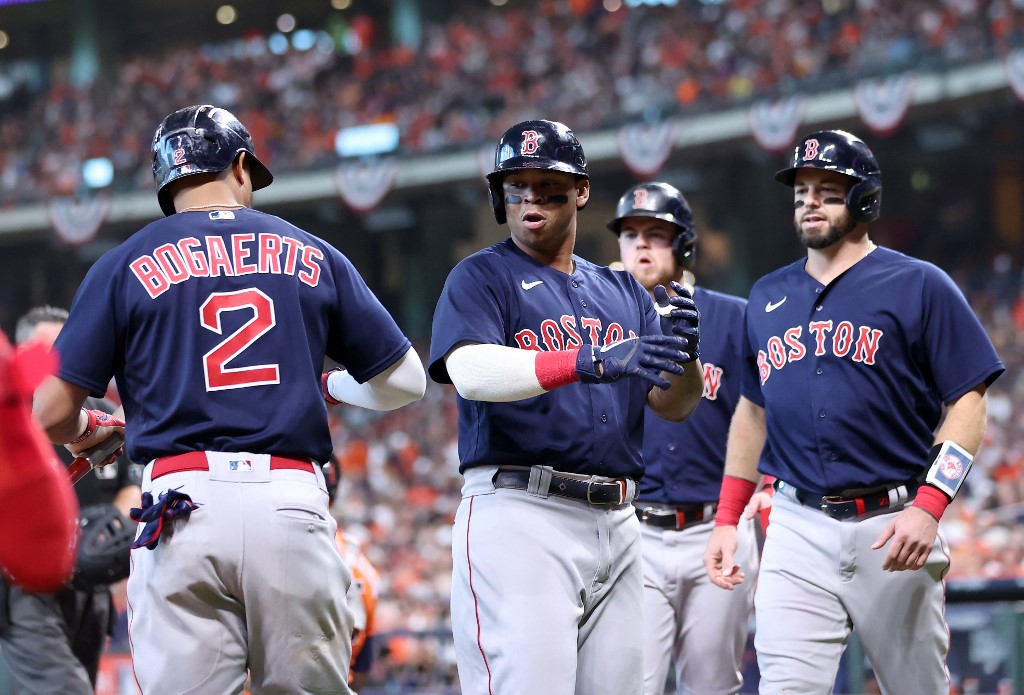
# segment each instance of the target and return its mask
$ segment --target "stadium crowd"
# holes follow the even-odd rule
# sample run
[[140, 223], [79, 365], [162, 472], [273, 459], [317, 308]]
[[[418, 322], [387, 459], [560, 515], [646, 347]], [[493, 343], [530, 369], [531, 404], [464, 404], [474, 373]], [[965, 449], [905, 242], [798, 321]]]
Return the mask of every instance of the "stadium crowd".
[[83, 161], [106, 156], [114, 166], [113, 190], [147, 189], [151, 186], [149, 140], [160, 116], [185, 104], [211, 102], [229, 108], [251, 127], [260, 155], [279, 173], [326, 167], [336, 162], [333, 137], [338, 128], [378, 121], [393, 121], [400, 129], [400, 150], [407, 154], [466, 146], [495, 139], [509, 123], [538, 115], [571, 122], [577, 131], [614, 126], [625, 121], [745, 103], [755, 98], [845, 85], [862, 76], [955, 65], [1005, 54], [1024, 38], [1024, 3], [1019, 0], [813, 0], [740, 0], [680, 3], [676, 6], [605, 9], [598, 0], [538, 0], [529, 7], [473, 9], [454, 13], [443, 23], [424, 23], [418, 48], [388, 46], [388, 31], [366, 15], [328, 24], [307, 47], [271, 51], [267, 36], [253, 35], [228, 43], [178, 46], [166, 52], [122, 56], [87, 87], [72, 86], [66, 63], [11, 62], [0, 65], [0, 209], [80, 189]]

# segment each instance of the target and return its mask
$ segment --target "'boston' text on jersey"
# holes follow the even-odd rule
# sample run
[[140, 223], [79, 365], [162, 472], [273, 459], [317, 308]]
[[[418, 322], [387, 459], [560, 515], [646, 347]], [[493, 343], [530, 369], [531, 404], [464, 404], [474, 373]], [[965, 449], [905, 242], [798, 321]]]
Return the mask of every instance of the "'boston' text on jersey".
[[195, 237], [185, 237], [175, 244], [167, 243], [157, 248], [150, 254], [144, 254], [130, 263], [130, 268], [152, 299], [158, 297], [173, 285], [194, 277], [240, 276], [257, 273], [296, 275], [299, 280], [311, 287], [317, 286], [322, 271], [318, 262], [324, 259], [323, 251], [290, 237], [269, 233], [241, 233], [224, 238], [217, 236], [207, 236], [204, 243]]
[[[810, 322], [807, 327], [814, 339], [814, 356], [825, 356], [828, 350], [836, 357], [850, 357], [853, 361], [869, 365], [875, 365], [875, 357], [883, 332], [868, 326], [855, 327], [850, 321], [841, 321], [836, 326], [832, 320]], [[774, 336], [769, 339], [765, 349], [758, 350], [757, 361], [761, 384], [766, 383], [773, 369], [782, 369], [786, 364], [803, 359], [807, 353], [807, 349], [801, 339], [803, 335], [803, 326], [796, 326], [785, 331], [782, 337]]]

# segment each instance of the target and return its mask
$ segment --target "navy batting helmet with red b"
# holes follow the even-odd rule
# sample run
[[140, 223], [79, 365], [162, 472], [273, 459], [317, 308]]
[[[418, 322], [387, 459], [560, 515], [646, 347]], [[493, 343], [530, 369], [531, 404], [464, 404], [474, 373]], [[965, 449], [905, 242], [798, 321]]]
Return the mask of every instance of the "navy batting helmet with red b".
[[502, 136], [495, 150], [495, 162], [493, 171], [487, 175], [489, 197], [497, 222], [503, 225], [506, 221], [504, 198], [502, 191], [502, 181], [506, 172], [525, 169], [539, 169], [563, 172], [589, 179], [586, 158], [582, 147], [573, 132], [564, 124], [547, 120], [528, 120], [509, 128]]
[[677, 229], [677, 233], [673, 240], [673, 251], [677, 262], [681, 267], [690, 268], [693, 264], [697, 234], [691, 209], [683, 194], [673, 186], [660, 182], [648, 182], [638, 184], [627, 190], [619, 200], [616, 210], [616, 217], [607, 223], [608, 228], [618, 235], [621, 230], [622, 222], [629, 217], [649, 217], [664, 220], [673, 224]]
[[864, 142], [850, 133], [842, 130], [828, 130], [813, 133], [805, 137], [794, 149], [791, 166], [776, 173], [775, 180], [792, 188], [799, 168], [814, 168], [833, 171], [857, 180], [847, 194], [846, 204], [855, 220], [862, 222], [871, 222], [879, 218], [882, 192], [881, 172], [876, 158]]
[[181, 109], [167, 116], [156, 130], [152, 147], [153, 163], [152, 168], [158, 192], [158, 200], [163, 213], [168, 216], [175, 213], [173, 202], [165, 189], [168, 184], [186, 176], [224, 171], [243, 151], [249, 155], [253, 191], [271, 185], [274, 177], [269, 170], [256, 156], [252, 138], [243, 124], [227, 110], [209, 105], [197, 105]]

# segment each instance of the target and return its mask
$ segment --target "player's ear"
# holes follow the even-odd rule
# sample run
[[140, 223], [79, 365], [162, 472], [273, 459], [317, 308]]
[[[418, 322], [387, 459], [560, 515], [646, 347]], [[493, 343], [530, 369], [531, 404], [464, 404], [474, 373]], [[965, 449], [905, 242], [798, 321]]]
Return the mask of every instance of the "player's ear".
[[244, 187], [245, 183], [250, 177], [250, 168], [248, 160], [248, 153], [242, 150], [232, 163], [231, 168], [231, 176], [239, 187]]
[[585, 206], [589, 199], [590, 191], [590, 182], [588, 178], [578, 177], [575, 184], [577, 194], [576, 205], [577, 209], [581, 209]]

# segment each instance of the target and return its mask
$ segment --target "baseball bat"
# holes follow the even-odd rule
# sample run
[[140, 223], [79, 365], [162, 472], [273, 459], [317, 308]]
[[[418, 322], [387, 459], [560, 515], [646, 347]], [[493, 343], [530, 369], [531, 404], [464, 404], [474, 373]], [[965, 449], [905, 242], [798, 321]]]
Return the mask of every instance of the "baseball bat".
[[[81, 452], [67, 469], [68, 476], [71, 484], [75, 485], [89, 473], [124, 444], [124, 434], [116, 433], [94, 446]], [[124, 418], [123, 404], [111, 416], [120, 419]]]

